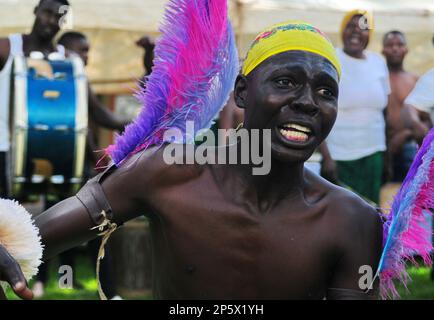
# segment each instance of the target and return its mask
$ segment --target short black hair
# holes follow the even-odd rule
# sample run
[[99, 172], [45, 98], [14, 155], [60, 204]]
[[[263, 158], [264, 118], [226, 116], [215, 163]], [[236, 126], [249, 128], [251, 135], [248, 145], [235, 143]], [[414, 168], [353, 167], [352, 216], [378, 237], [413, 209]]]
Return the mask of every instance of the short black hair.
[[[70, 4], [68, 0], [50, 0], [64, 5], [70, 6]], [[48, 0], [40, 0], [39, 3], [39, 5], [46, 1]]]
[[58, 43], [68, 49], [73, 41], [82, 40], [87, 40], [87, 38], [83, 33], [75, 31], [70, 31], [65, 33], [59, 38]]
[[407, 40], [405, 35], [402, 31], [396, 30], [391, 30], [384, 35], [383, 40], [383, 46], [386, 42], [388, 37], [392, 35], [393, 36], [401, 36], [404, 40], [405, 43], [407, 43]]

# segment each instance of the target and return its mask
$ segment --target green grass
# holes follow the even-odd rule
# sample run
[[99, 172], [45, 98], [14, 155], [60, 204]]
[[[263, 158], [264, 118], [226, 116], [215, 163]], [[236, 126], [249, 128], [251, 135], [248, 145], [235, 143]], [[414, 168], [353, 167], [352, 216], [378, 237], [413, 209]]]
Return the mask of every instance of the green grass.
[[[78, 257], [75, 277], [83, 285], [84, 289], [76, 290], [60, 289], [57, 282], [59, 276], [55, 267], [56, 263], [50, 264], [50, 279], [46, 288], [45, 294], [40, 300], [98, 300], [99, 298], [97, 291], [97, 283], [95, 277], [95, 272], [92, 267], [90, 259], [81, 255]], [[434, 300], [434, 282], [430, 278], [430, 268], [421, 268], [417, 269], [413, 267], [408, 269], [410, 275], [412, 279], [408, 286], [408, 292], [403, 286], [397, 286], [402, 300]], [[123, 295], [123, 298], [137, 300], [146, 299], [152, 299], [151, 295]], [[17, 299], [9, 289], [6, 293], [9, 299]]]
[[431, 270], [428, 268], [415, 268], [413, 267], [408, 269], [409, 274], [412, 280], [408, 285], [408, 291], [403, 286], [399, 286], [398, 289], [402, 300], [434, 300], [434, 282], [430, 278], [430, 274]]
[[[93, 268], [89, 257], [85, 255], [80, 254], [77, 258], [74, 277], [83, 287], [83, 289], [62, 289], [59, 287], [58, 280], [60, 275], [57, 273], [56, 266], [58, 266], [57, 259], [54, 259], [53, 262], [49, 264], [49, 280], [45, 288], [45, 294], [40, 298], [35, 300], [99, 300], [99, 297], [97, 287], [97, 282], [95, 276], [95, 271]], [[127, 295], [122, 298], [138, 300], [143, 299], [149, 299], [152, 297], [146, 295], [140, 296], [135, 295], [129, 296]], [[9, 288], [6, 293], [7, 299], [15, 300], [17, 299], [11, 290]], [[30, 287], [33, 287], [34, 281], [30, 281]]]
[[[83, 289], [78, 290], [76, 289], [60, 289], [58, 283], [59, 276], [57, 273], [56, 267], [58, 264], [56, 259], [51, 263], [49, 265], [49, 280], [45, 288], [45, 292], [44, 296], [36, 300], [98, 300], [97, 287], [97, 283], [89, 259], [81, 256], [77, 259], [77, 264], [74, 276], [83, 286]], [[10, 289], [5, 293], [9, 299], [16, 299]], [[29, 282], [31, 288], [33, 285], [34, 281]]]

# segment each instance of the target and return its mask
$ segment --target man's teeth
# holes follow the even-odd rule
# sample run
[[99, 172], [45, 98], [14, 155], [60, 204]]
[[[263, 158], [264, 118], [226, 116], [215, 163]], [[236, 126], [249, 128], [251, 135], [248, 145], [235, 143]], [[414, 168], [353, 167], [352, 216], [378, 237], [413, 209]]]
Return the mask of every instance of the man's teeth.
[[304, 133], [311, 133], [311, 130], [308, 128], [300, 125], [294, 124], [287, 124], [283, 126], [284, 128], [289, 129], [294, 129], [300, 131]]
[[286, 139], [291, 140], [297, 141], [301, 141], [303, 142], [308, 140], [309, 136], [305, 133], [296, 131], [281, 129], [280, 132]]

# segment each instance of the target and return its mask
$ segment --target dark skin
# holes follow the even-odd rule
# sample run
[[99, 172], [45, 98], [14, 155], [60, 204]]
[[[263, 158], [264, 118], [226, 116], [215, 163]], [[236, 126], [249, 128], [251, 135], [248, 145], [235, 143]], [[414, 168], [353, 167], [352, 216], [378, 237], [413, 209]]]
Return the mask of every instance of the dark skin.
[[[94, 108], [94, 113], [100, 113], [98, 114], [91, 114], [91, 119], [100, 119], [100, 123], [105, 123], [110, 125], [112, 129], [122, 131], [123, 127], [122, 123], [118, 121], [113, 121], [113, 117], [111, 113], [104, 107], [100, 103], [99, 101], [89, 84], [88, 89], [89, 94], [89, 98], [88, 105], [94, 104], [99, 106], [98, 108]], [[73, 41], [69, 41], [66, 45], [65, 43], [64, 46], [68, 51], [77, 54], [81, 58], [85, 66], [88, 66], [89, 58], [90, 44], [87, 38], [81, 38]], [[93, 127], [89, 125], [89, 131], [87, 137], [86, 154], [88, 158], [93, 162], [93, 166], [98, 163], [99, 157], [94, 151], [99, 149], [96, 142], [95, 134], [91, 128]]]
[[[395, 117], [396, 117], [395, 121], [400, 124], [402, 131], [401, 138], [398, 143], [405, 139], [409, 137], [414, 138], [420, 146], [422, 144], [423, 140], [433, 125], [430, 114], [417, 108], [418, 106], [409, 105], [404, 103], [402, 102], [402, 107], [399, 114], [400, 118], [399, 121], [397, 111]], [[396, 59], [396, 68], [398, 72], [400, 70], [399, 65], [399, 54]], [[403, 85], [407, 82], [407, 83], [412, 80], [407, 78]]]
[[364, 19], [362, 15], [355, 15], [348, 23], [342, 35], [343, 45], [343, 49], [345, 53], [354, 58], [359, 59], [365, 59], [364, 51], [367, 47], [369, 42], [369, 29], [362, 27], [366, 24], [360, 23], [361, 19]]
[[[23, 35], [23, 50], [25, 55], [29, 56], [32, 51], [37, 51], [41, 52], [46, 56], [55, 51], [55, 48], [52, 41], [58, 32], [60, 31], [59, 22], [63, 15], [59, 13], [62, 6], [62, 4], [51, 0], [44, 1], [34, 9], [35, 19], [31, 32], [28, 34]], [[10, 50], [10, 44], [8, 38], [0, 39], [0, 69], [2, 69], [7, 61]]]
[[[59, 22], [63, 15], [59, 13], [62, 4], [50, 0], [46, 0], [34, 9], [35, 16], [35, 20], [30, 34], [23, 35], [23, 48], [25, 56], [29, 56], [31, 52], [36, 51], [42, 52], [45, 56], [57, 50], [53, 44], [53, 40], [58, 32], [60, 31]], [[89, 115], [92, 120], [99, 125], [108, 129], [122, 131], [127, 122], [119, 119], [100, 103], [93, 91], [88, 87], [89, 96], [88, 94]], [[0, 70], [2, 70], [10, 54], [10, 46], [9, 39], [5, 38], [0, 39]]]
[[[368, 265], [376, 271], [382, 247], [382, 224], [375, 210], [357, 196], [328, 182], [304, 168], [304, 163], [330, 132], [337, 114], [338, 79], [337, 72], [328, 61], [312, 53], [293, 51], [273, 56], [261, 64], [246, 77], [238, 76], [234, 93], [236, 105], [245, 110], [245, 129], [272, 129], [272, 160], [270, 174], [263, 176], [252, 176], [251, 165], [166, 165], [163, 159], [163, 150], [150, 150], [136, 154], [104, 179], [102, 187], [113, 210], [115, 223], [121, 223], [145, 213], [150, 219], [153, 250], [155, 297], [165, 299], [187, 298], [306, 299], [321, 299], [327, 296], [327, 289], [338, 288], [358, 290], [359, 266]], [[88, 231], [93, 225], [87, 213], [76, 198], [69, 198], [35, 218], [46, 248], [44, 255], [45, 259], [95, 236], [95, 231]], [[280, 127], [287, 123], [298, 123], [311, 128], [312, 132], [307, 142], [299, 143], [287, 140], [280, 132]], [[2, 267], [0, 273], [8, 272], [11, 276], [2, 278], [16, 285], [20, 275], [15, 269]], [[5, 254], [0, 254], [3, 259], [10, 260]]]
[[[222, 110], [219, 116], [219, 129], [229, 130], [230, 129], [236, 129], [244, 125], [244, 110], [238, 107], [235, 102], [233, 92], [230, 96], [228, 101]], [[225, 135], [220, 137], [221, 141], [227, 141], [227, 130]]]
[[413, 138], [412, 131], [406, 128], [401, 118], [401, 112], [403, 108], [405, 99], [413, 89], [418, 79], [416, 75], [406, 71], [403, 66], [404, 59], [408, 52], [408, 48], [404, 36], [397, 34], [391, 34], [386, 37], [383, 46], [383, 53], [387, 61], [388, 68], [390, 73], [391, 94], [387, 110], [387, 116], [388, 150], [392, 154], [399, 153], [405, 142]]
[[404, 125], [407, 129], [411, 131], [412, 135], [420, 146], [424, 139], [433, 125], [430, 114], [417, 108], [417, 106], [405, 104], [401, 112], [401, 119]]
[[87, 66], [89, 61], [90, 44], [87, 38], [80, 38], [72, 41], [72, 40], [65, 44], [65, 48], [69, 51], [71, 51], [78, 55], [82, 60], [85, 66]]
[[146, 71], [145, 76], [147, 76], [151, 74], [153, 65], [154, 55], [155, 44], [154, 40], [147, 36], [145, 36], [136, 41], [136, 45], [144, 49], [145, 51], [144, 55], [143, 56], [143, 65]]
[[400, 34], [391, 33], [385, 37], [383, 44], [383, 54], [386, 58], [390, 76], [391, 93], [388, 105], [386, 111], [387, 139], [388, 148], [387, 146], [388, 158], [391, 160], [395, 154], [399, 153], [406, 142], [413, 139], [413, 133], [411, 129], [406, 128], [401, 118], [401, 113], [404, 106], [404, 101], [413, 89], [418, 79], [417, 76], [405, 70], [403, 65], [405, 57], [408, 53], [408, 49], [405, 37]]

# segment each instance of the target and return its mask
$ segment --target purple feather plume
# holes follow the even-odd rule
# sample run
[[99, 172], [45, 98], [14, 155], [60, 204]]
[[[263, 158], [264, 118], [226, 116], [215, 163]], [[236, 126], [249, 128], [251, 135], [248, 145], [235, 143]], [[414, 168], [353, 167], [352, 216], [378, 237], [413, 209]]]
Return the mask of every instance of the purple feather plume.
[[114, 145], [108, 147], [106, 151], [117, 165], [130, 156], [152, 145], [162, 145], [164, 141], [164, 132], [173, 128], [178, 128], [184, 134], [182, 143], [190, 143], [195, 138], [186, 136], [186, 121], [194, 121], [195, 135], [200, 129], [209, 129], [213, 121], [227, 101], [239, 70], [238, 63], [238, 57], [232, 29], [228, 20], [227, 5], [227, 0], [170, 0], [166, 8], [164, 20], [160, 29], [162, 35], [155, 48], [155, 57], [153, 70], [146, 84], [146, 88], [138, 92], [137, 96], [143, 104], [142, 111], [133, 123], [127, 127], [123, 135], [118, 137]]
[[428, 224], [428, 217], [432, 215], [434, 207], [434, 129], [431, 129], [418, 152], [408, 173], [400, 189], [394, 199], [390, 213], [384, 226], [384, 248], [379, 267], [379, 274], [381, 282], [381, 293], [383, 298], [390, 297], [394, 298], [399, 296], [392, 280], [397, 279], [406, 285], [409, 277], [406, 271], [405, 261], [409, 260], [414, 262], [414, 256], [418, 256], [422, 257], [426, 265], [431, 265], [432, 261], [430, 255], [433, 249], [431, 239], [430, 227]]

